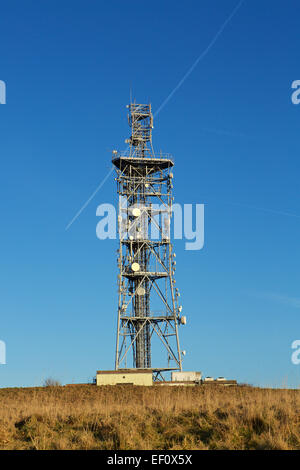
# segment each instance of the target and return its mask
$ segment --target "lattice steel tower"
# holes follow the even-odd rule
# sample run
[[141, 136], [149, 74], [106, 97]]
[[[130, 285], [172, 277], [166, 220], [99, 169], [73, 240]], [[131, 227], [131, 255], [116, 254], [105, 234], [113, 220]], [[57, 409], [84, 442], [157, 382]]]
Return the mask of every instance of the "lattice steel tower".
[[186, 317], [181, 316], [181, 308], [178, 304], [179, 291], [175, 287], [174, 271], [176, 263], [170, 236], [170, 227], [172, 215], [173, 159], [168, 155], [154, 153], [152, 143], [153, 118], [150, 105], [132, 103], [128, 106], [129, 110], [128, 120], [132, 131], [129, 139], [125, 141], [129, 146], [126, 152], [119, 153], [114, 149], [112, 161], [116, 169], [117, 190], [119, 195], [118, 228], [119, 239], [118, 260], [119, 275], [118, 280], [118, 317], [115, 370], [123, 368], [152, 369], [155, 379], [163, 378], [163, 372], [171, 370], [182, 370], [182, 363], [178, 332], [178, 325], [186, 323]]

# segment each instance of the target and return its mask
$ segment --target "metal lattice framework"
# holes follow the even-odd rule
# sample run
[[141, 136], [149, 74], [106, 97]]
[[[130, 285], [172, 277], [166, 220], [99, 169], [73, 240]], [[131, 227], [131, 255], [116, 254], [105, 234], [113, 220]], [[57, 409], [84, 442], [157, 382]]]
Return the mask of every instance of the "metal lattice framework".
[[[145, 105], [132, 103], [128, 106], [129, 110], [128, 120], [132, 131], [130, 139], [126, 140], [129, 145], [128, 150], [121, 154], [114, 150], [112, 160], [116, 170], [117, 191], [119, 195], [118, 228], [120, 243], [118, 253], [119, 274], [118, 279], [118, 320], [115, 369], [129, 368], [150, 369], [154, 372], [156, 378], [163, 377], [163, 371], [174, 370], [182, 370], [182, 364], [178, 333], [179, 323], [185, 323], [185, 317], [180, 317], [181, 308], [178, 304], [179, 291], [175, 287], [174, 271], [176, 263], [170, 236], [170, 225], [172, 214], [172, 185], [173, 175], [171, 171], [174, 164], [170, 156], [161, 154], [155, 155], [152, 146], [152, 136], [153, 120], [150, 104]], [[163, 362], [163, 356], [159, 351], [159, 344], [165, 353], [166, 358]], [[158, 353], [158, 358], [152, 358], [152, 348]]]

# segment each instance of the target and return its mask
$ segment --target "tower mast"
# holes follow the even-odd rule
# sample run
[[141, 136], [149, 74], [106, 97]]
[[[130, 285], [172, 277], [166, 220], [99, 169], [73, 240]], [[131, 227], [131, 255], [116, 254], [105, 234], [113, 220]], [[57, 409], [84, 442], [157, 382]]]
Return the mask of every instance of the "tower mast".
[[[123, 368], [152, 369], [155, 379], [163, 378], [163, 373], [172, 370], [182, 370], [182, 364], [178, 332], [178, 326], [185, 323], [185, 317], [180, 316], [181, 308], [178, 304], [179, 291], [175, 287], [174, 275], [176, 262], [170, 237], [170, 224], [172, 215], [173, 161], [169, 155], [154, 153], [152, 143], [153, 118], [150, 104], [138, 104], [134, 102], [128, 105], [128, 119], [131, 130], [131, 136], [126, 142], [130, 146], [124, 154], [113, 150], [112, 161], [116, 169], [117, 192], [119, 196], [118, 219], [119, 246], [118, 253], [118, 316], [115, 367], [116, 370]], [[165, 353], [165, 360], [159, 349]]]

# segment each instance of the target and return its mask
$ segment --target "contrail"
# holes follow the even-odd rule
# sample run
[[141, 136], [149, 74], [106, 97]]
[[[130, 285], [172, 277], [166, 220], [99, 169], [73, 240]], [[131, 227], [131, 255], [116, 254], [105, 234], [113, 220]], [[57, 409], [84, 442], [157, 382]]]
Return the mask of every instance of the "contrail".
[[154, 114], [154, 117], [160, 112], [169, 101], [178, 89], [182, 86], [185, 81], [190, 75], [198, 64], [207, 54], [214, 45], [218, 39], [225, 29], [228, 24], [237, 12], [245, 0], [241, 0], [235, 7], [232, 12], [226, 20], [222, 25], [212, 40], [203, 52], [199, 56], [173, 90], [162, 103]]
[[[236, 6], [226, 20], [222, 25], [212, 40], [203, 52], [199, 56], [177, 85], [173, 90], [162, 103], [159, 107], [154, 114], [154, 117], [158, 115], [159, 113], [165, 106], [170, 100], [177, 90], [182, 86], [185, 81], [193, 71], [198, 64], [207, 54], [216, 42], [228, 24], [244, 2], [246, 0], [241, 0]], [[108, 173], [96, 189], [87, 200], [81, 208], [69, 223], [66, 227], [66, 231], [71, 226], [80, 215], [97, 193], [102, 187], [112, 172], [114, 168], [111, 168]]]
[[258, 292], [246, 291], [247, 294], [258, 298], [262, 298], [273, 301], [285, 304], [298, 309], [300, 308], [300, 298], [297, 298], [286, 295], [279, 294], [275, 292]]
[[111, 168], [107, 174], [103, 179], [99, 185], [91, 195], [80, 209], [66, 227], [65, 230], [68, 230], [69, 228], [73, 223], [79, 217], [82, 212], [94, 197], [96, 194], [102, 187], [105, 183], [109, 176], [110, 176], [114, 169], [114, 167], [111, 167]]
[[280, 211], [254, 206], [240, 203], [234, 202], [225, 202], [225, 204], [235, 205], [238, 206], [265, 212], [274, 214], [279, 215], [287, 216], [296, 218], [300, 218], [300, 215], [295, 214], [290, 212]]

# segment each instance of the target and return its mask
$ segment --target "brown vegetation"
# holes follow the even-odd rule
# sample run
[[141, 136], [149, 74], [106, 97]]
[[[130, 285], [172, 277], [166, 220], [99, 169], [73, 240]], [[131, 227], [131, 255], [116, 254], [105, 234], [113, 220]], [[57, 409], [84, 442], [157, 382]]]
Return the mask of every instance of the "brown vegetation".
[[150, 387], [116, 386], [97, 387], [93, 385], [82, 385], [75, 387], [53, 387], [0, 389], [0, 449], [7, 449], [163, 449], [300, 449], [300, 390], [277, 390], [246, 387], [199, 386], [195, 387]]

